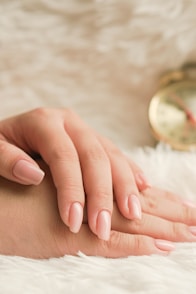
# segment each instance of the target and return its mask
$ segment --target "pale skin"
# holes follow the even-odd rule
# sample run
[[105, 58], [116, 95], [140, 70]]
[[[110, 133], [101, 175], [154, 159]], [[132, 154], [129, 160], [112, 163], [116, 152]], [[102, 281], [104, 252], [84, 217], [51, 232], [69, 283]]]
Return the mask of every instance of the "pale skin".
[[157, 254], [166, 255], [174, 249], [173, 242], [196, 242], [196, 207], [183, 203], [179, 197], [171, 193], [152, 187], [148, 188], [138, 195], [142, 206], [143, 215], [142, 220], [128, 220], [120, 213], [115, 202], [113, 211], [110, 236], [108, 241], [100, 240], [89, 228], [86, 214], [84, 214], [83, 223], [80, 230], [77, 234], [71, 232], [61, 219], [58, 208], [57, 197], [57, 192], [52, 179], [49, 169], [41, 160], [39, 164], [46, 173], [45, 177], [41, 184], [37, 186], [26, 186], [16, 183], [10, 181], [0, 177], [0, 253], [7, 255], [15, 255], [33, 258], [47, 258], [64, 256], [66, 254], [76, 255], [80, 251], [88, 255], [100, 256], [116, 258], [132, 255], [144, 255]]
[[108, 140], [102, 137], [88, 126], [72, 111], [68, 109], [55, 109], [39, 108], [23, 114], [0, 121], [0, 175], [10, 180], [26, 185], [36, 185], [40, 184], [44, 176], [44, 171], [41, 170], [34, 159], [37, 155], [41, 156], [48, 165], [50, 169], [57, 192], [58, 205], [61, 218], [71, 231], [75, 233], [79, 232], [82, 222], [86, 194], [88, 220], [90, 229], [101, 239], [108, 240], [110, 236], [111, 224], [111, 217], [113, 209], [113, 194], [115, 194], [117, 206], [124, 217], [128, 219], [141, 219], [141, 206], [139, 200], [139, 191], [147, 187], [148, 184], [141, 170], [134, 162], [129, 159], [116, 147]]
[[[49, 109], [41, 108], [4, 120], [0, 122], [0, 176], [0, 203], [1, 207], [0, 216], [0, 253], [37, 258], [45, 258], [62, 256], [66, 254], [76, 254], [79, 250], [88, 255], [97, 255], [109, 257], [118, 257], [131, 255], [152, 254], [166, 254], [175, 248], [171, 241], [196, 241], [196, 209], [194, 205], [186, 204], [178, 197], [170, 193], [149, 186], [140, 168], [120, 151], [108, 140], [102, 137], [86, 125], [75, 113], [67, 109]], [[41, 156], [47, 164], [40, 161], [38, 163], [35, 159]]]

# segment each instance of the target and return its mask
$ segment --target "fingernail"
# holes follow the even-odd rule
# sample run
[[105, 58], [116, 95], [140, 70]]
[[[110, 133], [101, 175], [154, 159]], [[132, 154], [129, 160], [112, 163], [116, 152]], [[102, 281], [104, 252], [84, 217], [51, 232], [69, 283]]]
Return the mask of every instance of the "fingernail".
[[188, 201], [183, 201], [183, 204], [190, 207], [195, 208], [196, 208], [196, 204], [191, 201], [187, 200]]
[[128, 202], [129, 214], [131, 219], [141, 219], [142, 217], [141, 205], [139, 200], [137, 196], [134, 195], [130, 195], [128, 198]]
[[13, 168], [13, 172], [14, 176], [21, 180], [26, 184], [30, 184], [39, 185], [42, 180], [45, 174], [42, 170], [26, 160], [19, 160], [15, 165]]
[[144, 175], [145, 174], [139, 173], [135, 175], [136, 179], [137, 185], [138, 183], [140, 187], [144, 188], [151, 187], [151, 186], [148, 182], [148, 181]]
[[69, 227], [70, 231], [74, 233], [78, 233], [80, 229], [83, 219], [83, 209], [82, 205], [78, 202], [76, 202], [72, 204], [70, 208], [69, 219]]
[[189, 228], [190, 232], [194, 235], [196, 235], [196, 226], [190, 226]]
[[171, 251], [175, 249], [175, 247], [173, 243], [169, 241], [157, 239], [156, 241], [155, 239], [155, 243], [156, 247], [160, 249], [160, 250], [167, 251]]
[[103, 211], [99, 212], [97, 219], [97, 225], [96, 227], [97, 235], [100, 239], [108, 241], [110, 237], [111, 223], [111, 216], [109, 212], [105, 210], [101, 210]]

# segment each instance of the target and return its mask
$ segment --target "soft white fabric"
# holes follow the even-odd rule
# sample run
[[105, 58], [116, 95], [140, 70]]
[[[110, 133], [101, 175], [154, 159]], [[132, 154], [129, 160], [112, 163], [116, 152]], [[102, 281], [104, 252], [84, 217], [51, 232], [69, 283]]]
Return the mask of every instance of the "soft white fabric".
[[[175, 152], [161, 145], [154, 149], [154, 141], [151, 136], [147, 118], [148, 103], [157, 86], [160, 74], [166, 70], [180, 66], [185, 62], [196, 59], [196, 1], [192, 0], [96, 0], [0, 0], [0, 119], [39, 106], [72, 107], [92, 126], [111, 139], [141, 165], [151, 183], [173, 191], [185, 198], [196, 201], [196, 154]], [[192, 294], [196, 293], [196, 244], [178, 244], [176, 250], [168, 257], [154, 256], [132, 257], [116, 260], [84, 256], [78, 257], [67, 256], [63, 258], [44, 261], [38, 261], [14, 257], [0, 256], [0, 293], [89, 293], [127, 293], [146, 294], [187, 293]]]

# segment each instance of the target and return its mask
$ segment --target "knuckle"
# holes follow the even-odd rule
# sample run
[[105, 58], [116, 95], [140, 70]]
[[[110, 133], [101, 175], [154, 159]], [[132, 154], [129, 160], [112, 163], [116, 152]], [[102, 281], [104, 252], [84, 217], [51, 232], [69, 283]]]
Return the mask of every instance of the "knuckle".
[[158, 193], [162, 193], [162, 195], [160, 196], [162, 196], [166, 199], [170, 201], [171, 199], [171, 192], [167, 191], [159, 191], [161, 192], [157, 191]]
[[78, 181], [77, 181], [73, 178], [69, 177], [69, 179], [67, 176], [66, 181], [63, 182], [63, 184], [59, 184], [59, 186], [57, 183], [57, 187], [60, 191], [62, 188], [63, 194], [65, 194], [69, 195], [74, 196], [74, 198], [79, 195], [80, 195], [80, 199], [82, 194], [83, 197], [84, 192], [82, 184], [79, 184]]
[[113, 158], [114, 157], [121, 159], [121, 160], [125, 160], [124, 157], [124, 156], [120, 150], [116, 147], [112, 145], [109, 149], [109, 152]]
[[134, 235], [134, 236], [115, 231], [111, 231], [110, 238], [108, 241], [104, 241], [100, 240], [99, 244], [98, 253], [99, 255], [99, 251], [104, 253], [105, 257], [121, 256], [138, 255], [144, 254], [144, 252], [149, 250], [149, 246], [148, 242], [145, 238], [141, 238], [141, 236]]
[[112, 231], [111, 232], [109, 241], [106, 242], [107, 248], [108, 249], [110, 250], [112, 247], [115, 251], [115, 249], [120, 249], [122, 242], [122, 234], [120, 232]]
[[114, 252], [120, 252], [122, 256], [127, 256], [131, 254], [133, 255], [137, 255], [141, 253], [142, 251], [142, 244], [140, 239], [139, 236], [135, 235], [133, 236], [124, 233], [113, 231], [111, 233], [110, 239], [107, 244], [107, 249], [110, 250], [114, 250]]
[[0, 140], [0, 157], [1, 173], [5, 175], [6, 173], [11, 174], [13, 173], [13, 169], [15, 165], [21, 158], [21, 152], [15, 152], [14, 148], [10, 147], [11, 146], [8, 142]]
[[105, 202], [105, 200], [110, 200], [112, 195], [112, 191], [111, 191], [107, 188], [101, 188], [103, 189], [99, 189], [97, 192], [96, 190], [94, 194], [95, 198], [94, 196], [95, 199], [100, 199], [98, 200], [102, 203], [103, 202]]
[[187, 231], [186, 230], [186, 226], [182, 224], [178, 223], [172, 223], [171, 234], [169, 237], [173, 240], [171, 241], [182, 241], [186, 240]]
[[34, 109], [31, 111], [31, 113], [32, 115], [38, 117], [36, 116], [40, 117], [39, 116], [43, 117], [47, 117], [49, 114], [50, 112], [51, 114], [51, 109], [44, 107], [39, 107]]
[[82, 135], [82, 129], [86, 130], [84, 136], [87, 136], [86, 129], [88, 129], [85, 124], [84, 122], [75, 111], [70, 108], [65, 108], [62, 110], [62, 114], [64, 121], [64, 125], [66, 129], [69, 129], [70, 127], [70, 121], [73, 121], [75, 126], [75, 130], [77, 130], [81, 133], [79, 134]]
[[35, 120], [36, 118], [36, 121], [40, 119], [52, 119], [57, 118], [59, 119], [62, 115], [62, 109], [55, 108], [43, 107], [38, 107], [26, 114], [29, 116], [29, 113]]
[[194, 220], [192, 219], [196, 219], [195, 218], [193, 211], [189, 208], [191, 207], [185, 206], [183, 208], [182, 214], [183, 220], [184, 222], [189, 224], [190, 223]]
[[157, 201], [158, 200], [154, 197], [149, 197], [147, 198], [146, 196], [145, 200], [145, 204], [148, 211], [151, 210], [149, 211], [156, 210], [158, 206]]
[[137, 255], [141, 253], [143, 249], [143, 244], [141, 243], [141, 239], [138, 237], [140, 236], [134, 235], [134, 238], [132, 240], [132, 245], [131, 243], [132, 251], [133, 255]]
[[108, 164], [109, 166], [109, 160], [106, 154], [102, 148], [98, 146], [94, 146], [85, 151], [83, 155], [84, 155], [84, 161], [91, 161], [95, 162], [100, 161], [105, 163], [103, 164]]
[[154, 241], [152, 244], [152, 240], [153, 241], [151, 237], [142, 235], [134, 235], [131, 242], [130, 246], [132, 254], [133, 255], [137, 256], [140, 255], [149, 255], [149, 253], [153, 253], [154, 250], [152, 248]]
[[50, 148], [50, 154], [49, 159], [50, 157], [51, 162], [55, 162], [59, 161], [66, 162], [75, 162], [75, 161], [79, 162], [79, 160], [77, 152], [75, 150], [68, 148], [67, 149], [63, 146], [55, 146]]

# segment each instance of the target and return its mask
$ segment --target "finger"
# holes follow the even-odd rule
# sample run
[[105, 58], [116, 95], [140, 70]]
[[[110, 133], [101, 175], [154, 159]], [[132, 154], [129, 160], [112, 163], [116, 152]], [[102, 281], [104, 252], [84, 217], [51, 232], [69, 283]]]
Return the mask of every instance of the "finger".
[[112, 183], [111, 168], [109, 160], [102, 146], [91, 129], [82, 122], [80, 118], [75, 114], [73, 114], [72, 124], [67, 124], [65, 121], [65, 128], [69, 135], [72, 139], [75, 146], [78, 152], [79, 157], [82, 171], [84, 185], [87, 201], [87, 209], [88, 213], [89, 225], [91, 229], [100, 239], [107, 240], [109, 236], [111, 228], [111, 218], [113, 203], [113, 190]]
[[[87, 201], [87, 208], [89, 221], [89, 225], [92, 231], [97, 234], [100, 239], [107, 240], [109, 236], [111, 228], [111, 218], [113, 202], [113, 194], [111, 173], [111, 169], [109, 161], [103, 149], [99, 143], [93, 135], [89, 131], [89, 135], [86, 131], [81, 130], [80, 134], [74, 142], [78, 151], [79, 156], [82, 170], [83, 179]], [[88, 141], [85, 139], [87, 138], [83, 135], [87, 135]]]
[[44, 171], [42, 171], [37, 163], [21, 149], [13, 145], [6, 141], [6, 139], [1, 136], [0, 143], [0, 175], [8, 179], [22, 184], [29, 185], [39, 185], [42, 180], [44, 176]]
[[139, 166], [127, 156], [124, 154], [117, 148], [114, 145], [109, 139], [102, 137], [98, 134], [97, 135], [97, 136], [100, 141], [103, 145], [108, 154], [113, 153], [121, 154], [122, 157], [124, 157], [125, 161], [128, 163], [134, 177], [134, 179], [137, 185], [137, 188], [141, 191], [149, 187], [150, 187], [150, 185], [148, 181], [143, 172]]
[[192, 225], [192, 226], [196, 225], [196, 208], [184, 204], [182, 200], [172, 193], [159, 189], [152, 187], [142, 192], [143, 196], [140, 197], [140, 201], [142, 205], [142, 210], [146, 213], [154, 215], [174, 222], [179, 222], [184, 223], [188, 225]]
[[136, 183], [138, 187], [139, 191], [142, 191], [146, 189], [147, 188], [151, 187], [150, 183], [149, 182], [144, 174], [144, 173], [140, 167], [139, 169], [139, 166], [129, 158], [127, 157], [126, 157], [128, 161], [134, 176]]
[[157, 254], [166, 255], [174, 248], [173, 243], [162, 240], [154, 240], [153, 238], [144, 236], [127, 234], [114, 231], [111, 231], [110, 238], [108, 241], [101, 240], [96, 237], [89, 229], [88, 225], [82, 225], [80, 232], [76, 235], [70, 233], [68, 237], [67, 232], [66, 233], [66, 241], [62, 239], [63, 237], [63, 232], [59, 247], [61, 248], [62, 255], [68, 254], [75, 255], [81, 252], [89, 256], [100, 256], [112, 258], [126, 257], [132, 255], [146, 255]]
[[123, 216], [129, 219], [141, 219], [141, 207], [140, 202], [138, 196], [139, 196], [139, 192], [137, 187], [135, 181], [133, 174], [129, 166], [122, 156], [118, 153], [114, 154], [108, 153], [108, 155], [110, 159], [112, 171], [113, 187], [116, 202], [117, 202], [119, 209]]
[[39, 108], [16, 117], [10, 119], [4, 123], [4, 126], [1, 121], [1, 130], [5, 131], [16, 145], [18, 145], [25, 150], [30, 152], [34, 151], [40, 154], [45, 161], [46, 161], [50, 168], [57, 191], [60, 215], [67, 226], [74, 232], [78, 232], [82, 223], [84, 200], [84, 192], [81, 172], [79, 160], [76, 150], [71, 140], [64, 130], [64, 118], [65, 112], [68, 116], [69, 111], [64, 110]]
[[129, 219], [141, 219], [141, 207], [140, 203], [138, 199], [139, 193], [135, 180], [133, 173], [125, 157], [120, 150], [113, 145], [108, 139], [102, 138], [98, 135], [97, 135], [103, 146], [110, 160], [112, 175], [113, 187], [115, 199], [122, 214]]
[[193, 231], [193, 228], [181, 223], [169, 221], [165, 219], [155, 216], [149, 214], [143, 213], [141, 220], [134, 220], [132, 221], [128, 220], [121, 215], [115, 203], [114, 202], [114, 206], [112, 218], [112, 229], [116, 231], [132, 234], [136, 234], [148, 236], [156, 239], [160, 239], [177, 242], [196, 242], [196, 231]]
[[57, 192], [59, 211], [62, 219], [72, 232], [79, 232], [83, 217], [84, 193], [81, 170], [79, 160], [76, 149], [71, 140], [64, 130], [64, 111], [45, 109], [38, 109], [24, 115], [19, 119], [20, 129], [24, 129], [24, 123], [25, 125], [25, 139], [29, 148], [38, 152], [49, 166]]
[[[68, 225], [71, 231], [76, 233], [79, 231], [82, 221], [83, 216], [84, 198], [84, 192], [81, 169], [79, 160], [77, 152], [70, 138], [65, 132], [64, 128], [60, 125], [56, 126], [55, 129], [49, 123], [48, 126], [41, 135], [42, 139], [39, 146], [40, 153], [49, 166], [53, 177], [54, 183], [57, 189], [57, 193], [58, 203], [60, 214], [65, 224]], [[48, 148], [45, 142], [50, 142], [50, 146]]]

